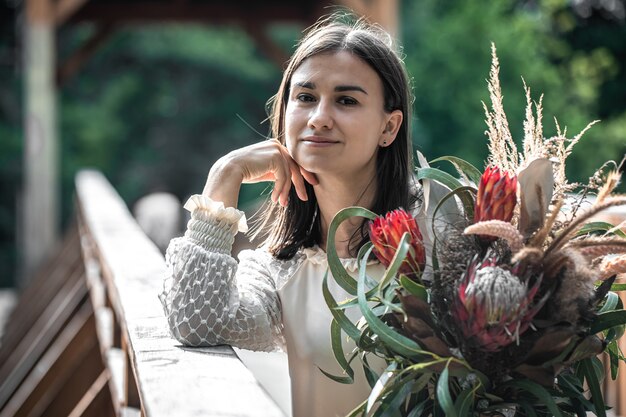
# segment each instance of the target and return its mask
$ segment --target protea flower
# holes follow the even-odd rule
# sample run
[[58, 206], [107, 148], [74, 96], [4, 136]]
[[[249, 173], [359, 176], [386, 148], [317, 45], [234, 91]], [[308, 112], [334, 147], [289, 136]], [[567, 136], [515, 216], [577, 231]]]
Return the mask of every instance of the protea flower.
[[386, 216], [378, 216], [370, 225], [370, 238], [374, 246], [374, 253], [383, 265], [389, 266], [392, 261], [404, 233], [407, 232], [411, 234], [410, 248], [409, 252], [400, 267], [399, 272], [403, 273], [412, 278], [418, 278], [425, 265], [425, 250], [423, 245], [421, 233], [414, 218], [408, 213], [401, 209], [397, 209], [386, 214]]
[[517, 177], [509, 172], [502, 170], [495, 166], [488, 166], [481, 177], [475, 204], [474, 219], [475, 223], [488, 220], [501, 220], [507, 222], [511, 220], [516, 203]]
[[546, 297], [535, 303], [535, 299], [541, 280], [537, 279], [532, 287], [528, 288], [528, 280], [520, 278], [518, 265], [512, 269], [499, 266], [496, 259], [489, 255], [482, 262], [476, 258], [471, 262], [460, 282], [457, 293], [457, 297], [453, 310], [453, 315], [465, 338], [485, 351], [492, 352], [498, 351], [515, 341], [528, 329], [534, 316], [545, 303]]

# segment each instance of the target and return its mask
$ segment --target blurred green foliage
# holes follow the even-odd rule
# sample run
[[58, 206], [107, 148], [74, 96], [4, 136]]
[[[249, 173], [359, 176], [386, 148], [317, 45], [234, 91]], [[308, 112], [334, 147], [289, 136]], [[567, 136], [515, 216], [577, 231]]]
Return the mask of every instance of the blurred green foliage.
[[[155, 191], [171, 191], [182, 199], [201, 190], [209, 168], [217, 158], [231, 150], [262, 139], [268, 132], [265, 104], [280, 84], [280, 68], [265, 58], [245, 32], [233, 26], [165, 25], [121, 28], [59, 92], [59, 119], [63, 217], [65, 224], [72, 215], [73, 177], [81, 167], [94, 167], [104, 172], [130, 206], [144, 194]], [[403, 0], [400, 38], [415, 91], [414, 144], [431, 159], [441, 155], [459, 155], [481, 167], [487, 151], [482, 101], [488, 102], [486, 82], [490, 65], [490, 42], [498, 47], [505, 107], [514, 136], [521, 140], [525, 101], [521, 75], [530, 87], [535, 101], [544, 93], [544, 134], [554, 135], [554, 116], [572, 137], [594, 119], [603, 119], [584, 136], [571, 158], [568, 171], [572, 179], [584, 182], [605, 159], [620, 159], [626, 150], [626, 32], [624, 19], [595, 8], [582, 15], [566, 0], [469, 2], [457, 0]], [[12, 285], [16, 262], [16, 200], [21, 178], [22, 139], [20, 79], [14, 10], [2, 2], [0, 38], [0, 268], [0, 286]], [[67, 27], [58, 34], [58, 54], [62, 61], [88, 38], [92, 30], [89, 26]], [[287, 52], [294, 46], [302, 28], [288, 25], [276, 25], [269, 33]], [[245, 204], [266, 188], [262, 185], [243, 187], [241, 201]]]
[[[601, 119], [583, 138], [568, 161], [568, 178], [584, 183], [603, 162], [610, 159], [620, 161], [626, 150], [626, 28], [624, 21], [608, 16], [599, 18], [600, 11], [590, 19], [583, 19], [563, 0], [551, 0], [539, 2], [520, 2], [510, 1], [476, 2], [421, 0], [417, 2], [405, 2], [402, 37], [407, 66], [413, 79], [416, 98], [415, 105], [414, 142], [431, 158], [443, 155], [461, 155], [481, 167], [488, 153], [482, 102], [490, 105], [486, 81], [490, 67], [490, 44], [495, 43], [501, 67], [500, 74], [505, 106], [513, 136], [519, 144], [523, 136], [525, 100], [522, 76], [530, 88], [534, 100], [538, 101], [543, 93], [544, 136], [549, 137], [556, 133], [555, 117], [561, 127], [567, 127], [568, 137], [573, 137], [591, 121]], [[603, 34], [590, 41], [591, 33]], [[615, 94], [616, 89], [624, 94]]]

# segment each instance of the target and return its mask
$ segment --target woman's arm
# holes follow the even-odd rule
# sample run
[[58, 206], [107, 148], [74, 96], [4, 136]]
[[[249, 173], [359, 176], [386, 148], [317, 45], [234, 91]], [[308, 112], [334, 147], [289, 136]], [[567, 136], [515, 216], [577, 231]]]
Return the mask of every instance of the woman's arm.
[[183, 237], [172, 240], [166, 254], [166, 261], [170, 272], [164, 283], [164, 290], [160, 297], [173, 335], [181, 343], [194, 346], [228, 344], [255, 350], [273, 350], [282, 341], [280, 307], [273, 276], [269, 271], [270, 255], [259, 250], [243, 257], [240, 264], [231, 256], [232, 243], [237, 232], [246, 230], [243, 213], [236, 209], [239, 190], [242, 182], [275, 181], [272, 199], [286, 206], [289, 190], [292, 184], [300, 198], [307, 199], [303, 179], [316, 184], [315, 176], [301, 169], [290, 156], [286, 148], [275, 140], [267, 140], [232, 152], [218, 160], [211, 169], [202, 195], [192, 197], [186, 206], [193, 214]]
[[230, 253], [238, 222], [243, 213], [233, 209], [223, 208], [203, 197], [195, 196], [198, 207], [194, 209], [185, 236], [172, 240], [165, 256], [170, 275], [165, 279], [163, 292], [160, 296], [172, 335], [184, 345], [201, 346], [229, 344], [248, 349], [270, 351], [282, 344], [280, 306], [273, 279], [268, 269], [267, 257], [259, 250], [252, 252], [245, 257], [239, 265]]

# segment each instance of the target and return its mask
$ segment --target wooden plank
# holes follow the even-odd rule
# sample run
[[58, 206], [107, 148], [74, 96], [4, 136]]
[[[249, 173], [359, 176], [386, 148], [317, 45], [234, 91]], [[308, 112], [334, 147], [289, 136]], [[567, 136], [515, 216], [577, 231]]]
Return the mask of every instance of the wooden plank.
[[102, 175], [93, 171], [81, 171], [77, 177], [77, 193], [81, 208], [80, 212], [89, 235], [95, 241], [102, 264], [102, 273], [115, 315], [125, 320], [121, 323], [122, 339], [126, 339], [130, 365], [137, 383], [138, 393], [144, 415], [150, 417], [181, 416], [202, 416], [275, 417], [284, 416], [280, 409], [259, 385], [251, 373], [238, 359], [230, 347], [196, 348], [181, 347], [170, 335], [162, 307], [157, 297], [162, 288], [162, 279], [167, 273], [163, 257], [156, 246], [145, 236], [118, 195]]
[[4, 363], [0, 364], [0, 409], [3, 407], [54, 339], [59, 333], [72, 314], [85, 299], [88, 292], [83, 281], [79, 280], [71, 280], [46, 309], [41, 317], [29, 331]]
[[107, 370], [104, 370], [96, 380], [89, 388], [87, 392], [73, 410], [67, 415], [70, 417], [110, 417], [115, 416], [115, 411], [113, 408], [110, 392], [109, 392], [107, 383], [110, 376]]
[[[58, 414], [52, 412], [53, 408], [51, 404], [58, 402], [68, 403], [68, 396], [74, 396], [81, 392], [81, 387], [89, 386], [103, 368], [99, 354], [93, 313], [90, 303], [85, 303], [73, 317], [38, 362], [36, 367], [22, 383], [0, 414], [0, 416], [26, 415], [33, 416]], [[89, 376], [90, 365], [95, 361], [99, 364], [98, 374]], [[87, 383], [77, 384], [73, 383], [73, 374], [80, 374]], [[63, 388], [67, 385], [71, 385], [71, 391], [63, 396]], [[74, 401], [71, 408], [65, 410], [65, 414], [71, 410], [80, 397]], [[93, 358], [93, 350], [98, 355]]]
[[[47, 262], [35, 276], [28, 287], [21, 292], [15, 308], [5, 329], [5, 334], [3, 338], [3, 345], [0, 349], [0, 364], [5, 362], [10, 354], [15, 350], [27, 331], [32, 328], [37, 320], [66, 283], [69, 277], [73, 276], [74, 272], [82, 267], [82, 260], [80, 256], [78, 230], [74, 227], [70, 227], [62, 245], [57, 248], [57, 254]], [[36, 304], [32, 300], [37, 300]]]

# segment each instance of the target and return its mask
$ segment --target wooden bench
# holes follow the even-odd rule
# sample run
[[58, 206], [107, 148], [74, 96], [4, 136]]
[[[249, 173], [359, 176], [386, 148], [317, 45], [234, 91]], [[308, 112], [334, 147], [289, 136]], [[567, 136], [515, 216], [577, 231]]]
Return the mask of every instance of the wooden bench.
[[155, 245], [145, 236], [114, 189], [101, 174], [95, 171], [83, 171], [76, 177], [76, 223], [69, 231], [54, 257], [41, 269], [21, 296], [6, 327], [0, 352], [0, 417], [17, 415], [42, 416], [193, 416], [284, 417], [279, 407], [260, 386], [252, 374], [241, 362], [230, 347], [192, 348], [183, 347], [170, 336], [163, 310], [157, 296], [161, 289], [166, 270], [164, 259]]

